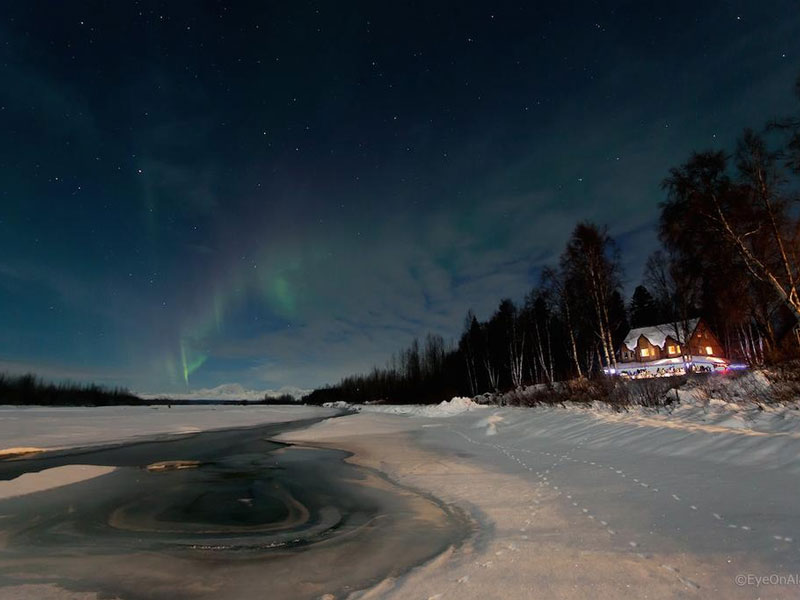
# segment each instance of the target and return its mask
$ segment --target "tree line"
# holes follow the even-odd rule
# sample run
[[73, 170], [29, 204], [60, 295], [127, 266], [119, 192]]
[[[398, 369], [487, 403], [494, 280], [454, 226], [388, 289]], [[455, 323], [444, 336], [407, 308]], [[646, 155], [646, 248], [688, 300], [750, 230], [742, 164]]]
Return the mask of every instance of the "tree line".
[[[687, 334], [679, 329], [690, 318], [701, 316], [721, 339], [726, 355], [758, 366], [795, 357], [799, 350], [800, 296], [798, 192], [800, 188], [800, 115], [767, 122], [760, 130], [745, 129], [733, 149], [695, 152], [682, 164], [668, 170], [661, 186], [665, 194], [657, 226], [661, 247], [648, 258], [642, 280], [627, 303], [623, 297], [621, 251], [606, 227], [589, 222], [577, 223], [556, 264], [542, 270], [539, 280], [520, 303], [504, 298], [489, 319], [481, 321], [469, 310], [458, 343], [446, 344], [441, 336], [431, 335], [401, 351], [385, 366], [366, 374], [347, 377], [337, 384], [316, 390], [304, 399], [309, 402], [341, 401], [435, 402], [454, 395], [471, 395], [513, 389], [524, 385], [601, 376], [604, 367], [615, 367], [619, 348], [629, 328], [672, 322], [680, 338]], [[800, 78], [794, 89], [800, 101]]]
[[84, 385], [69, 383], [47, 383], [30, 374], [14, 376], [0, 373], [0, 400], [3, 404], [14, 405], [76, 406], [148, 405], [155, 402], [148, 402], [135, 395], [123, 388], [107, 388], [91, 384]]

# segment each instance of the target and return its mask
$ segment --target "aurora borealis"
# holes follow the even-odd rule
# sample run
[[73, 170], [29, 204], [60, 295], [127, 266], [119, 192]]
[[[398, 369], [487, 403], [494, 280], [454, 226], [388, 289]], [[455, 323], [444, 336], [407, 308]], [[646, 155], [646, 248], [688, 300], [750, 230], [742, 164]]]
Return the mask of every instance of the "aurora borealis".
[[742, 127], [793, 111], [792, 86], [800, 70], [800, 22], [796, 1], [768, 2], [595, 3], [465, 2], [350, 3], [328, 2], [4, 2], [0, 12], [0, 370], [123, 385], [144, 393], [171, 392], [235, 383], [254, 389], [309, 388], [385, 361], [395, 349], [430, 331], [455, 338], [469, 307], [485, 318], [502, 296], [519, 299], [556, 255], [577, 219], [606, 222], [626, 253], [628, 279], [638, 280], [643, 260], [656, 244], [653, 226], [666, 170], [693, 150], [729, 146]]

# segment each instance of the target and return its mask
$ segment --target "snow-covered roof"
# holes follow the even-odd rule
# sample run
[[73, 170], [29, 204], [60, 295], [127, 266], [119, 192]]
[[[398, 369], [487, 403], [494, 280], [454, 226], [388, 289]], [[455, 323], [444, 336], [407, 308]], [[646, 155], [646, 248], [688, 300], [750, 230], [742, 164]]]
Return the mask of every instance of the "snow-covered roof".
[[663, 349], [668, 336], [674, 339], [680, 343], [685, 343], [685, 340], [681, 339], [686, 331], [690, 336], [697, 326], [700, 319], [696, 318], [685, 321], [685, 325], [680, 323], [668, 323], [647, 327], [636, 328], [630, 330], [624, 340], [624, 345], [630, 350], [634, 350], [637, 346], [639, 338], [643, 335], [650, 341], [650, 343]]

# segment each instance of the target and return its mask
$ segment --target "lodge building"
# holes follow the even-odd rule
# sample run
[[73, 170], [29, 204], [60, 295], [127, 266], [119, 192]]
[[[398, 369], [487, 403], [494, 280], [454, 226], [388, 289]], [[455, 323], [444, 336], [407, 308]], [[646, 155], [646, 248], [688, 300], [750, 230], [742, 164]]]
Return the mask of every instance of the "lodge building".
[[692, 319], [685, 322], [669, 323], [646, 327], [631, 329], [618, 350], [618, 358], [621, 363], [637, 362], [642, 363], [686, 356], [695, 357], [713, 357], [719, 359], [723, 358], [722, 347], [718, 339], [701, 319]]

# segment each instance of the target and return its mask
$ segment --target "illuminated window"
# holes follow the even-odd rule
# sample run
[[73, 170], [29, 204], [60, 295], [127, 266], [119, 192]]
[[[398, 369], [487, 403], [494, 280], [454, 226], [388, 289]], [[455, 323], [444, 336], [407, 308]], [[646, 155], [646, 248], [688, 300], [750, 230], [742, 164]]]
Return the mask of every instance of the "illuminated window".
[[669, 345], [667, 348], [667, 352], [670, 354], [674, 354], [677, 352], [676, 348], [677, 347], [673, 345]]
[[645, 357], [650, 356], [650, 349], [646, 348], [642, 348], [640, 352], [642, 357]]
[[713, 354], [713, 350], [711, 346], [706, 346], [705, 348], [706, 354], [710, 355]]

